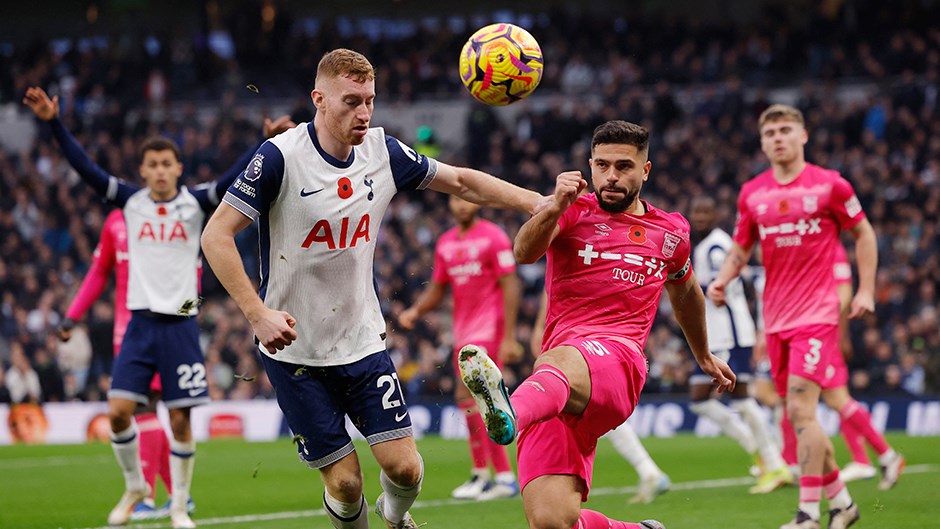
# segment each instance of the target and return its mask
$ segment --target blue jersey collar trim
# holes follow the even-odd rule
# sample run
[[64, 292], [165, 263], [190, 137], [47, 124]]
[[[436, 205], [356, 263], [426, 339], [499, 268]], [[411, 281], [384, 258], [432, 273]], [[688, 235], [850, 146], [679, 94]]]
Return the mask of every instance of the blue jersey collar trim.
[[355, 160], [355, 150], [354, 146], [347, 161], [343, 161], [339, 160], [323, 150], [318, 140], [313, 122], [312, 121], [307, 124], [308, 133], [314, 146], [324, 160], [331, 165], [338, 168], [343, 169], [349, 168]]

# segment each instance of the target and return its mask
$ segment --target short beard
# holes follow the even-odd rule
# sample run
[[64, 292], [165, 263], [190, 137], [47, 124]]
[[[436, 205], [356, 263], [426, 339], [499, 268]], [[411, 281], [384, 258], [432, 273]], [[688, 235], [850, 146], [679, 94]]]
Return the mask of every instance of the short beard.
[[612, 202], [605, 201], [602, 197], [601, 190], [596, 190], [595, 194], [600, 208], [606, 212], [611, 213], [623, 213], [637, 198], [639, 194], [639, 190], [632, 192], [627, 192], [623, 199]]

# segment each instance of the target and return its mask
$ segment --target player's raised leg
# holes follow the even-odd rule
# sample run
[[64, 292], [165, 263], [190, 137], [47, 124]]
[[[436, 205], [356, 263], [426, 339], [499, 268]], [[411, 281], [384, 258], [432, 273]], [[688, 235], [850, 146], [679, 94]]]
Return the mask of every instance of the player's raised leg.
[[[490, 438], [496, 443], [503, 445], [511, 444], [518, 432], [516, 414], [510, 402], [508, 392], [503, 381], [502, 373], [484, 348], [469, 343], [460, 350], [458, 364], [461, 377], [476, 403]], [[565, 394], [565, 398], [555, 413], [559, 413], [567, 398]]]

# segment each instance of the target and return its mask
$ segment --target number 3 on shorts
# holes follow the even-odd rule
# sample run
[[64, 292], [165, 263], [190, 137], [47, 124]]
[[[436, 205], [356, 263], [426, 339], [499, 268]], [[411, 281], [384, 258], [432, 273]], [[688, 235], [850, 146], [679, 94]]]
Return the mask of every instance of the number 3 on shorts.
[[821, 348], [823, 344], [821, 340], [814, 338], [810, 338], [808, 341], [810, 348], [809, 352], [804, 355], [804, 359], [806, 363], [812, 365], [816, 365], [819, 363], [821, 355]]

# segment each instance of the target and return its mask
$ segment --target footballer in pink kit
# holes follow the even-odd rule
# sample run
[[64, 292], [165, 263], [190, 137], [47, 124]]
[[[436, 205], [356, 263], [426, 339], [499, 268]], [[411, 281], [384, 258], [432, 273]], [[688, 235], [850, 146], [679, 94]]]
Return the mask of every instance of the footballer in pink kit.
[[708, 352], [704, 296], [691, 270], [689, 224], [680, 214], [664, 212], [639, 199], [642, 184], [649, 178], [649, 130], [624, 121], [609, 121], [594, 130], [590, 163], [595, 193], [577, 196], [586, 184], [577, 170], [558, 175], [554, 202], [523, 225], [515, 240], [514, 253], [519, 263], [532, 263], [548, 252], [546, 287], [548, 302], [543, 351], [535, 363], [534, 371], [509, 398], [498, 369], [481, 348], [470, 344], [460, 352], [460, 372], [482, 411], [491, 439], [505, 445], [518, 436], [518, 464], [526, 517], [531, 528], [616, 529], [662, 529], [664, 524], [654, 520], [632, 523], [613, 520], [598, 512], [580, 508], [590, 490], [597, 439], [624, 422], [634, 410], [649, 369], [643, 351], [664, 288], [668, 293], [676, 317], [700, 366], [719, 386], [719, 391], [733, 389], [736, 377], [724, 361]]
[[[413, 305], [399, 315], [399, 324], [406, 329], [413, 329], [417, 319], [440, 304], [449, 285], [453, 298], [453, 337], [455, 367], [457, 363], [457, 350], [468, 344], [477, 344], [497, 353], [494, 359], [497, 366], [518, 361], [522, 348], [515, 338], [515, 326], [519, 302], [520, 290], [510, 238], [497, 225], [478, 217], [479, 206], [451, 194], [448, 205], [458, 224], [443, 234], [437, 242], [432, 280]], [[492, 499], [518, 495], [519, 488], [505, 448], [489, 439], [480, 412], [466, 387], [459, 383], [455, 388], [455, 401], [466, 415], [472, 464], [471, 479], [454, 489], [452, 496], [456, 499]], [[490, 479], [490, 464], [495, 474], [494, 479]]]
[[[884, 477], [878, 486], [883, 490], [891, 488], [895, 485], [904, 464], [904, 456], [899, 456], [873, 424], [868, 410], [851, 396], [848, 390], [848, 369], [846, 362], [852, 354], [847, 317], [853, 294], [852, 271], [844, 245], [836, 244], [833, 275], [837, 290], [840, 308], [839, 323], [839, 353], [833, 360], [835, 374], [832, 378], [835, 386], [824, 388], [821, 397], [828, 407], [840, 414], [840, 432], [852, 457], [852, 461], [840, 469], [839, 478], [844, 482], [874, 478], [878, 472], [866, 453], [866, 443], [874, 449], [878, 455]], [[782, 454], [788, 465], [797, 465], [796, 435], [785, 413], [781, 422], [784, 444]], [[891, 472], [891, 468], [900, 465], [897, 473]]]
[[[801, 111], [786, 105], [772, 105], [759, 117], [761, 147], [772, 167], [743, 185], [738, 201], [738, 216], [732, 246], [716, 279], [708, 286], [708, 295], [719, 307], [725, 303], [725, 288], [744, 268], [756, 243], [760, 242], [766, 274], [763, 303], [767, 350], [776, 391], [786, 401], [785, 414], [794, 427], [800, 462], [800, 498], [796, 517], [780, 529], [818, 529], [820, 525], [820, 502], [823, 492], [829, 500], [829, 529], [843, 529], [855, 523], [861, 514], [840, 477], [831, 442], [815, 416], [819, 400], [828, 391], [845, 386], [846, 375], [839, 345], [839, 300], [833, 271], [841, 229], [848, 230], [856, 240], [859, 269], [859, 289], [851, 304], [849, 317], [856, 318], [872, 313], [874, 306], [874, 281], [877, 264], [876, 237], [850, 184], [836, 172], [805, 162], [804, 147], [809, 138]], [[903, 459], [892, 451], [890, 464], [893, 484], [903, 467]]]
[[[99, 242], [93, 254], [92, 263], [67, 311], [59, 332], [60, 339], [68, 340], [75, 322], [83, 316], [104, 290], [113, 270], [115, 277], [113, 346], [115, 356], [119, 351], [132, 313], [127, 307], [128, 257], [127, 229], [122, 209], [113, 209], [106, 218]], [[170, 495], [172, 492], [169, 464], [170, 448], [167, 436], [152, 406], [147, 406], [134, 416], [140, 431], [140, 453], [143, 472], [151, 491], [149, 498], [136, 505], [131, 516], [132, 520], [156, 519], [169, 516], [169, 508], [157, 509], [154, 502], [156, 478], [158, 474]], [[159, 393], [161, 389], [159, 374], [155, 374], [150, 387], [152, 392]]]

